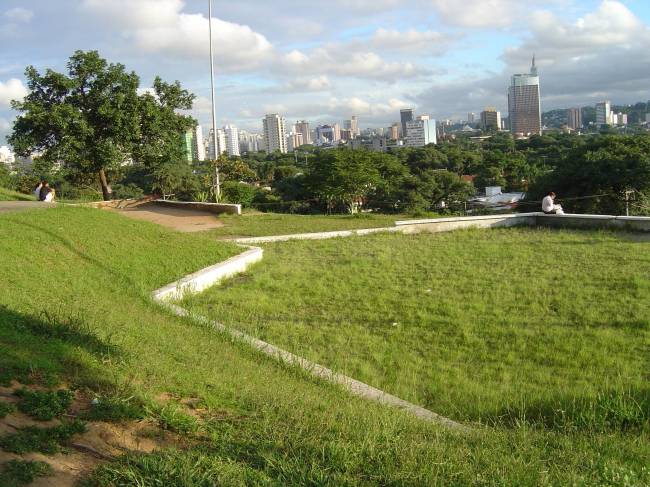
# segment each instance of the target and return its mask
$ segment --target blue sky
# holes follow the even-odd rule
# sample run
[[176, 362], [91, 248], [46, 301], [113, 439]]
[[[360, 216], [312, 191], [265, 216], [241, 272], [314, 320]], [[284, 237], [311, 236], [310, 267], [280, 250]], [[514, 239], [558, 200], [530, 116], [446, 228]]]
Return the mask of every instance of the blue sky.
[[[215, 37], [218, 79], [218, 123], [233, 123], [247, 130], [260, 131], [263, 114], [278, 111], [290, 121], [306, 118], [314, 123], [341, 121], [356, 113], [363, 126], [386, 126], [398, 119], [401, 107], [410, 107], [439, 119], [460, 119], [491, 105], [505, 111], [509, 75], [528, 69], [533, 52], [537, 55], [541, 78], [544, 109], [590, 104], [605, 98], [622, 104], [650, 100], [650, 4], [640, 0], [466, 0], [459, 2], [440, 0], [332, 0], [318, 8], [298, 0], [250, 1], [214, 0]], [[111, 61], [123, 63], [140, 74], [145, 89], [157, 73], [167, 80], [178, 80], [198, 96], [193, 114], [205, 125], [209, 119], [209, 77], [207, 51], [207, 0], [3, 0], [0, 6], [0, 139], [9, 132], [14, 116], [8, 101], [25, 95], [23, 72], [26, 65], [61, 70], [74, 49], [96, 49]]]

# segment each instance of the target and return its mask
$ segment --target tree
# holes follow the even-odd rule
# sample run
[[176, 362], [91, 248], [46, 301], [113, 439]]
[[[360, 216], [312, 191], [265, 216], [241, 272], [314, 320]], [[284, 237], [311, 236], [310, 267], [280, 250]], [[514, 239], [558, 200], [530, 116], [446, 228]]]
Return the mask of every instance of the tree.
[[42, 75], [33, 67], [27, 67], [26, 75], [30, 92], [22, 101], [14, 101], [11, 106], [19, 112], [9, 141], [19, 155], [26, 156], [34, 152], [42, 153], [41, 159], [51, 165], [60, 164], [67, 170], [97, 177], [105, 200], [110, 199], [109, 175], [120, 171], [126, 162], [140, 159], [153, 166], [178, 160], [172, 155], [180, 146], [180, 134], [191, 126], [191, 118], [175, 114], [175, 110], [191, 108], [193, 96], [181, 89], [178, 83], [169, 86], [157, 78], [154, 87], [154, 95], [138, 95], [139, 77], [133, 72], [128, 73], [122, 64], [110, 64], [95, 51], [76, 51], [69, 61], [67, 75], [49, 69]]

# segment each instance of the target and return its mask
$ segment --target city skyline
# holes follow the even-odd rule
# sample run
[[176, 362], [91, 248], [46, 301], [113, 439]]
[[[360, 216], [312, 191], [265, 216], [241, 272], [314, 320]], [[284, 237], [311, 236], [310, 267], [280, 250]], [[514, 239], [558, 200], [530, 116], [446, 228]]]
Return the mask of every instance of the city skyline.
[[[592, 105], [607, 98], [625, 104], [650, 98], [650, 6], [612, 1], [529, 2], [523, 9], [518, 1], [496, 0], [490, 3], [470, 0], [460, 9], [438, 0], [418, 0], [407, 7], [393, 0], [338, 2], [338, 11], [350, 11], [343, 21], [331, 13], [297, 13], [288, 0], [276, 2], [271, 6], [243, 2], [237, 5], [215, 0], [218, 126], [233, 124], [246, 131], [260, 132], [259, 122], [267, 113], [279, 113], [287, 120], [307, 119], [314, 125], [345, 121], [355, 113], [365, 127], [387, 127], [397, 120], [394, 113], [410, 107], [439, 119], [464, 119], [469, 112], [479, 113], [488, 105], [507, 115], [507, 92], [510, 75], [525, 71], [534, 52], [543, 77], [542, 102], [545, 109]], [[209, 68], [207, 64], [207, 25], [205, 1], [145, 0], [103, 2], [96, 0], [49, 2], [33, 0], [7, 0], [0, 9], [0, 33], [4, 41], [0, 50], [0, 146], [15, 114], [9, 109], [9, 100], [25, 95], [24, 65], [63, 70], [68, 57], [76, 49], [97, 49], [112, 62], [121, 62], [141, 75], [143, 88], [149, 86], [155, 73], [170, 81], [177, 79], [198, 97], [192, 114], [203, 126], [209, 126]]]

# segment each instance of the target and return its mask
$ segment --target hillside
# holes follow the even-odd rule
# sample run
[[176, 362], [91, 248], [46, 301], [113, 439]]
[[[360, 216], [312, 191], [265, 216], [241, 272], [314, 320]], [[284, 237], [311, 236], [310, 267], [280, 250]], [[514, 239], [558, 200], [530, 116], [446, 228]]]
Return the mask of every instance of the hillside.
[[[107, 212], [88, 209], [57, 208], [0, 217], [0, 353], [0, 378], [5, 386], [15, 380], [48, 389], [64, 387], [85, 398], [100, 397], [100, 404], [112, 405], [102, 415], [105, 421], [143, 417], [178, 439], [171, 443], [160, 442], [162, 450], [100, 461], [99, 471], [82, 471], [85, 486], [314, 485], [460, 485], [617, 484], [617, 479], [628, 478], [630, 485], [641, 485], [649, 480], [641, 468], [649, 463], [647, 432], [638, 432], [639, 442], [620, 441], [625, 432], [564, 432], [516, 426], [496, 429], [477, 427], [470, 433], [454, 433], [381, 406], [353, 398], [336, 387], [317, 381], [292, 368], [278, 365], [206, 327], [170, 315], [153, 304], [148, 295], [153, 289], [241, 251], [206, 234], [178, 234]], [[5, 435], [0, 444], [9, 445]]]

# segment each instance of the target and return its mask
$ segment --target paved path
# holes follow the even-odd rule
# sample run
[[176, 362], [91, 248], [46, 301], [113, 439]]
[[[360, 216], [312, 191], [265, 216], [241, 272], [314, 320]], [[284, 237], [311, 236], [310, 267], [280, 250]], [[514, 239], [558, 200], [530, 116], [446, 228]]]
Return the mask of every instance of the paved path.
[[105, 208], [106, 210], [119, 212], [124, 215], [130, 218], [149, 221], [175, 230], [181, 232], [197, 232], [209, 230], [221, 227], [223, 223], [219, 221], [213, 213], [195, 210], [166, 207], [152, 203], [141, 204], [141, 205], [122, 208]]
[[35, 201], [0, 201], [0, 214], [10, 212], [14, 212], [25, 211], [34, 209], [38, 209], [51, 208], [55, 206], [54, 204]]

